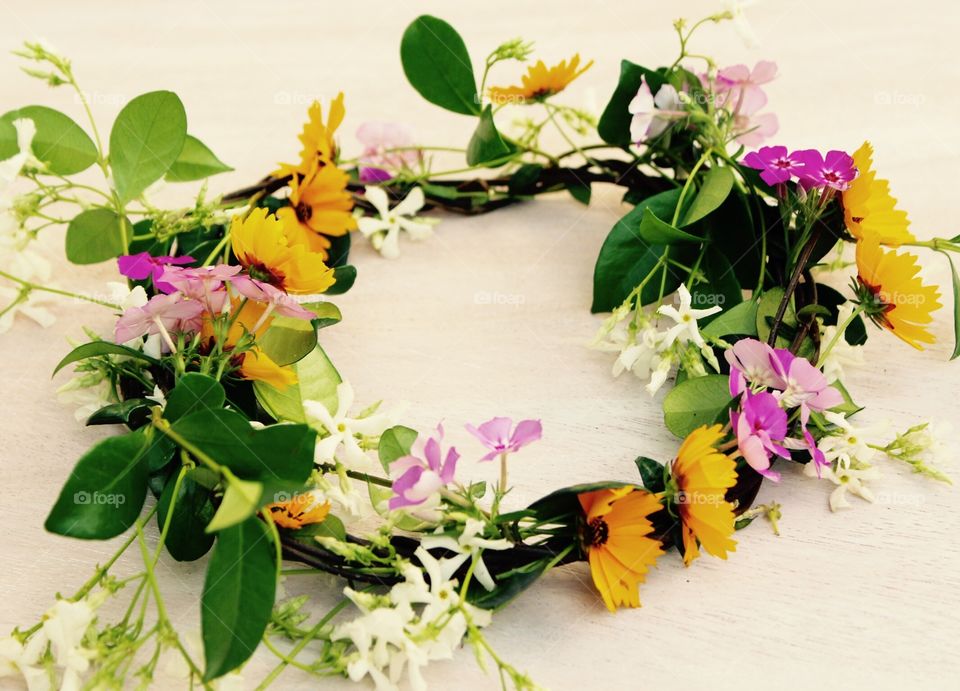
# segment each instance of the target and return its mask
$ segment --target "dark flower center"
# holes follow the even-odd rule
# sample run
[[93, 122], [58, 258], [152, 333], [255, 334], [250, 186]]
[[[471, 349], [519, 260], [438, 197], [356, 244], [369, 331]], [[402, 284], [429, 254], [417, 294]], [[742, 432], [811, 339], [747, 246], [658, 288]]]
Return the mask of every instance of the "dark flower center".
[[283, 288], [285, 276], [281, 273], [268, 267], [261, 263], [256, 263], [248, 266], [247, 271], [250, 277], [259, 281], [270, 284], [279, 288]]
[[295, 208], [295, 213], [298, 220], [302, 223], [307, 223], [312, 217], [313, 211], [313, 207], [303, 202], [299, 202]]
[[601, 546], [606, 543], [609, 537], [609, 526], [603, 518], [597, 517], [588, 523], [585, 529], [584, 540], [587, 545], [592, 547]]

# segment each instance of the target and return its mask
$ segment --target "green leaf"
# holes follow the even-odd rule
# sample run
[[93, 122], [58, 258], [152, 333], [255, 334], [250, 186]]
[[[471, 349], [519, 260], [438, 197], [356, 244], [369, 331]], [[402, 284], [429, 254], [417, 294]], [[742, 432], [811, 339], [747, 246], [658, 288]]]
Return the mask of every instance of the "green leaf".
[[325, 291], [325, 295], [339, 295], [347, 292], [353, 285], [356, 279], [357, 271], [355, 266], [345, 264], [340, 266], [335, 267], [334, 272], [335, 283]]
[[332, 514], [328, 514], [326, 518], [320, 523], [310, 524], [289, 533], [291, 535], [298, 539], [302, 539], [312, 545], [316, 545], [314, 537], [331, 537], [342, 541], [346, 539], [346, 530], [341, 520]]
[[[825, 325], [837, 325], [839, 308], [849, 300], [842, 293], [831, 287], [817, 282], [816, 287], [818, 304], [828, 308], [830, 312], [829, 316], [824, 316], [823, 321]], [[851, 345], [862, 345], [866, 343], [868, 334], [862, 316], [857, 316], [847, 327], [844, 336], [845, 341]]]
[[220, 532], [207, 571], [201, 603], [202, 634], [205, 662], [204, 683], [217, 678], [236, 668], [247, 660], [258, 646], [271, 616], [276, 590], [276, 576], [275, 551], [267, 527], [255, 517]]
[[856, 404], [853, 400], [849, 392], [840, 380], [836, 380], [830, 384], [839, 391], [843, 397], [844, 403], [831, 409], [831, 410], [842, 413], [848, 417], [855, 414], [864, 408]]
[[604, 489], [618, 488], [630, 483], [611, 481], [603, 481], [592, 483], [580, 484], [559, 489], [534, 502], [527, 507], [528, 512], [542, 521], [562, 520], [572, 516], [578, 516], [583, 513], [578, 498], [579, 494]]
[[683, 438], [701, 425], [713, 423], [731, 401], [728, 376], [716, 374], [689, 379], [678, 385], [668, 393], [663, 402], [664, 421], [668, 429], [678, 437]]
[[635, 461], [644, 488], [651, 492], [660, 492], [664, 491], [665, 484], [664, 477], [664, 465], [653, 459], [643, 456], [639, 456]]
[[[718, 306], [725, 310], [729, 310], [743, 302], [743, 294], [735, 273], [725, 255], [714, 246], [710, 245], [705, 248], [703, 258], [700, 265], [700, 269], [706, 280], [705, 282], [696, 282], [691, 289], [692, 306], [696, 309], [707, 309], [711, 307]], [[722, 312], [699, 319], [701, 330], [722, 316]]]
[[577, 201], [584, 205], [589, 205], [592, 195], [591, 184], [588, 182], [582, 182], [578, 180], [573, 180], [568, 182], [566, 188], [572, 197]]
[[315, 328], [320, 329], [339, 323], [342, 319], [342, 315], [338, 307], [332, 302], [324, 301], [320, 302], [305, 303], [301, 306], [311, 311], [316, 315], [312, 321]]
[[[759, 340], [766, 342], [770, 335], [772, 323], [784, 295], [784, 289], [780, 287], [775, 287], [764, 292], [760, 299], [758, 306], [756, 327]], [[786, 333], [793, 329], [797, 324], [795, 311], [791, 300], [784, 314], [782, 322], [787, 328], [783, 326], [779, 329], [775, 347], [786, 348], [790, 346], [790, 339], [786, 337]]]
[[488, 104], [483, 110], [476, 128], [467, 147], [466, 156], [467, 163], [471, 166], [484, 165], [502, 165], [505, 159], [513, 155], [516, 151], [516, 147], [504, 139], [496, 128], [492, 113], [492, 107]]
[[401, 60], [404, 72], [409, 82], [427, 101], [451, 111], [467, 115], [476, 115], [480, 113], [478, 94], [471, 60], [462, 38], [450, 24], [438, 18], [428, 15], [422, 15], [415, 19], [404, 32], [401, 42]]
[[[76, 122], [66, 115], [56, 110], [42, 106], [33, 105], [11, 111], [3, 115], [0, 121], [10, 123], [18, 119], [31, 119], [37, 128], [31, 147], [35, 157], [46, 164], [51, 172], [61, 175], [73, 175], [86, 169], [97, 161], [98, 155], [95, 144], [87, 134]], [[7, 154], [4, 158], [11, 156], [18, 151], [15, 128], [5, 127], [0, 130], [0, 150]]]
[[656, 93], [664, 82], [663, 76], [656, 72], [623, 59], [618, 84], [598, 123], [598, 133], [605, 142], [618, 146], [625, 147], [630, 145], [630, 125], [632, 117], [628, 110], [629, 103], [636, 96], [641, 84], [641, 80], [645, 78], [652, 92]]
[[65, 245], [68, 261], [81, 265], [98, 263], [112, 259], [124, 253], [122, 224], [129, 228], [129, 221], [124, 217], [120, 217], [112, 210], [104, 208], [94, 208], [83, 211], [71, 220], [67, 229]]
[[178, 158], [184, 148], [187, 135], [187, 121], [183, 104], [177, 95], [168, 91], [155, 91], [135, 97], [119, 113], [114, 123], [110, 136], [110, 163], [116, 189], [122, 202], [126, 202], [137, 197], [150, 185], [164, 176]]
[[158, 364], [158, 361], [140, 351], [118, 344], [106, 341], [96, 341], [89, 343], [83, 344], [75, 348], [57, 364], [54, 370], [54, 375], [64, 367], [75, 362], [89, 358], [106, 355], [120, 355], [142, 360], [151, 364]]
[[[615, 224], [608, 235], [599, 253], [594, 272], [594, 284], [592, 312], [612, 311], [622, 303], [634, 288], [650, 275], [654, 270], [663, 271], [659, 264], [661, 257], [667, 249], [664, 245], [649, 244], [642, 239], [639, 229], [648, 207], [656, 216], [671, 217], [679, 198], [679, 190], [670, 190], [647, 198], [642, 201]], [[655, 278], [650, 278], [641, 292], [641, 304], [649, 304], [659, 298], [660, 282], [659, 275]], [[680, 280], [673, 269], [667, 267], [664, 294], [670, 294], [679, 284]], [[675, 248], [678, 254], [684, 252], [684, 248]]]
[[410, 428], [398, 425], [387, 429], [380, 437], [378, 449], [378, 455], [381, 464], [386, 471], [392, 462], [404, 456], [409, 455], [411, 447], [418, 435], [416, 431]]
[[687, 226], [703, 218], [721, 206], [729, 195], [734, 182], [734, 175], [729, 167], [714, 167], [707, 171], [695, 198], [684, 214], [680, 226]]
[[553, 557], [545, 557], [526, 564], [513, 570], [509, 574], [495, 577], [495, 590], [487, 591], [475, 581], [471, 585], [468, 600], [475, 606], [490, 610], [496, 610], [501, 609], [528, 588], [542, 576]]
[[337, 404], [337, 385], [343, 380], [321, 347], [317, 345], [311, 353], [291, 366], [298, 376], [298, 383], [290, 386], [282, 391], [262, 382], [254, 381], [254, 389], [257, 400], [272, 417], [279, 421], [305, 422], [302, 401], [311, 400], [322, 402], [330, 411], [335, 411]]
[[[215, 539], [214, 535], [207, 533], [205, 529], [213, 517], [215, 511], [209, 490], [198, 483], [189, 474], [182, 477], [170, 520], [170, 527], [164, 544], [171, 556], [178, 561], [194, 561], [208, 552]], [[157, 523], [158, 530], [162, 530], [167, 518], [177, 478], [175, 473], [167, 483], [158, 503]]]
[[294, 363], [306, 357], [317, 346], [317, 330], [312, 321], [281, 316], [276, 316], [270, 327], [258, 341], [260, 348], [275, 362], [281, 366], [286, 366]]
[[509, 194], [516, 196], [533, 193], [534, 188], [542, 173], [544, 168], [541, 164], [529, 163], [521, 164], [512, 174], [508, 186]]
[[704, 336], [715, 338], [720, 338], [732, 334], [755, 337], [757, 333], [757, 311], [758, 305], [757, 301], [750, 300], [736, 305], [729, 309], [717, 315], [702, 331]]
[[164, 412], [164, 416], [169, 422], [174, 422], [182, 417], [200, 410], [219, 409], [223, 407], [226, 396], [222, 385], [211, 377], [197, 373], [186, 373], [180, 378], [175, 387], [168, 395]]
[[101, 407], [88, 418], [85, 424], [91, 426], [109, 424], [125, 424], [134, 427], [142, 426], [149, 415], [149, 408], [157, 404], [154, 401], [142, 398], [132, 398]]
[[183, 147], [179, 155], [165, 175], [165, 179], [170, 182], [185, 182], [201, 180], [217, 174], [234, 170], [217, 158], [215, 154], [200, 140], [188, 134], [185, 139]]
[[220, 504], [212, 518], [205, 527], [206, 534], [211, 534], [233, 526], [246, 520], [254, 514], [263, 503], [267, 503], [264, 497], [264, 485], [260, 482], [234, 478], [229, 481]]
[[954, 311], [955, 347], [950, 359], [952, 360], [960, 356], [960, 278], [950, 255], [944, 252], [951, 268], [953, 293]]
[[148, 468], [144, 436], [138, 432], [109, 437], [101, 441], [79, 459], [45, 522], [45, 529], [56, 534], [85, 539], [108, 539], [122, 533], [134, 523], [141, 510], [146, 496]]
[[685, 242], [703, 243], [703, 239], [678, 229], [660, 219], [648, 206], [643, 209], [643, 216], [638, 231], [641, 238], [650, 245], [668, 245]]

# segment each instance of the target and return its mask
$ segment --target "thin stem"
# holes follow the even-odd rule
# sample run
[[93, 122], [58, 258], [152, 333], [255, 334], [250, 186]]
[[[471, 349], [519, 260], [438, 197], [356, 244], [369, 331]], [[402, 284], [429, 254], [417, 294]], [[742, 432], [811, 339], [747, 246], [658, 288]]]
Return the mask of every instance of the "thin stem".
[[706, 161], [712, 154], [712, 149], [707, 149], [700, 158], [691, 170], [682, 188], [671, 222], [671, 226], [676, 226], [685, 198], [692, 183], [698, 171]]
[[13, 281], [21, 285], [30, 290], [35, 290], [86, 301], [119, 311], [123, 310], [120, 306], [110, 302], [87, 296], [33, 283], [10, 274], [4, 271], [0, 270], [0, 277]]
[[842, 324], [838, 325], [836, 332], [833, 337], [822, 352], [817, 362], [817, 368], [822, 367], [827, 357], [833, 348], [839, 341], [840, 338], [844, 336], [846, 330], [853, 321], [864, 311], [866, 306], [863, 304], [858, 304], [856, 309], [852, 312]]

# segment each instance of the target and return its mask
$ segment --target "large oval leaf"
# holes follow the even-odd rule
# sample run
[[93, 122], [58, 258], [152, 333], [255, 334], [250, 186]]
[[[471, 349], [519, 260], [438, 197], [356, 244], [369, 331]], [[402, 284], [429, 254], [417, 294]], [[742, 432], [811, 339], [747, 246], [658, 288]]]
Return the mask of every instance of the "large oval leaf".
[[142, 352], [125, 346], [107, 341], [94, 341], [76, 347], [58, 363], [54, 370], [54, 375], [67, 365], [87, 358], [105, 355], [120, 355], [142, 360], [151, 364], [157, 364], [158, 361]]
[[[18, 119], [30, 119], [35, 123], [36, 131], [31, 147], [35, 157], [46, 164], [50, 171], [62, 175], [70, 175], [82, 172], [98, 160], [98, 154], [95, 144], [83, 129], [72, 119], [59, 111], [43, 106], [34, 105], [24, 107], [4, 114], [0, 120], [10, 123]], [[17, 150], [16, 133], [12, 127], [5, 127], [0, 130], [0, 151], [10, 156]]]
[[129, 221], [108, 208], [96, 208], [83, 211], [71, 220], [67, 229], [65, 245], [67, 258], [73, 263], [82, 265], [98, 263], [112, 259], [124, 253], [122, 224], [129, 226]]
[[705, 175], [695, 198], [683, 215], [681, 226], [687, 226], [703, 218], [721, 206], [731, 191], [734, 181], [734, 175], [729, 167], [716, 167], [710, 169]]
[[207, 571], [201, 603], [202, 634], [205, 659], [204, 681], [210, 681], [236, 668], [248, 659], [257, 648], [271, 615], [276, 591], [276, 566], [274, 562], [275, 550], [266, 526], [255, 517], [220, 531]]
[[290, 366], [297, 372], [298, 382], [281, 391], [263, 382], [254, 381], [254, 390], [258, 401], [273, 418], [279, 421], [304, 422], [303, 400], [319, 401], [332, 411], [336, 410], [337, 402], [336, 386], [343, 380], [319, 344], [308, 356]]
[[728, 377], [724, 375], [708, 375], [687, 380], [678, 385], [668, 393], [663, 402], [664, 420], [667, 427], [672, 433], [681, 438], [685, 437], [695, 429], [705, 424], [712, 424], [730, 403], [732, 399], [730, 394]]
[[515, 146], [503, 138], [495, 125], [492, 113], [492, 109], [489, 104], [483, 111], [478, 124], [472, 136], [467, 149], [466, 156], [468, 165], [503, 165], [504, 159], [513, 155], [516, 150]]
[[184, 416], [201, 410], [219, 409], [223, 407], [226, 395], [223, 387], [219, 382], [208, 376], [198, 373], [186, 373], [179, 380], [174, 388], [167, 397], [164, 413], [164, 417], [171, 422], [175, 421]]
[[413, 21], [404, 32], [401, 43], [401, 61], [406, 76], [411, 85], [428, 101], [451, 111], [467, 115], [479, 115], [480, 109], [474, 74], [470, 57], [462, 38], [450, 24], [434, 16], [422, 15]]
[[134, 523], [141, 510], [146, 496], [148, 469], [145, 437], [138, 432], [104, 439], [83, 455], [75, 466], [45, 522], [45, 527], [48, 531], [62, 535], [86, 539], [108, 539], [122, 533]]
[[177, 95], [168, 91], [155, 91], [135, 97], [119, 113], [111, 131], [109, 157], [115, 185], [121, 201], [126, 202], [139, 196], [149, 185], [158, 180], [170, 169], [183, 150], [187, 134], [187, 121], [183, 104]]
[[[215, 509], [212, 502], [210, 491], [186, 475], [180, 482], [170, 521], [170, 526], [165, 542], [166, 550], [178, 561], [193, 561], [204, 555], [213, 544], [215, 536], [206, 532], [206, 527], [214, 515]], [[167, 518], [177, 480], [175, 475], [169, 479], [159, 501], [157, 517], [158, 530], [162, 530]]]
[[166, 180], [172, 182], [186, 182], [204, 179], [213, 175], [234, 170], [229, 166], [225, 164], [201, 141], [191, 135], [187, 135], [180, 153], [165, 175]]

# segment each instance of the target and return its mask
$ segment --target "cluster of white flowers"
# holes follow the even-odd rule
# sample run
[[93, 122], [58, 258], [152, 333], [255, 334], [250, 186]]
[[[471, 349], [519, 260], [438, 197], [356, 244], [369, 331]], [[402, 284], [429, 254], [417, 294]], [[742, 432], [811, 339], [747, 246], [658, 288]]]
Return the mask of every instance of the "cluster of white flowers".
[[414, 553], [423, 569], [408, 562], [402, 567], [404, 581], [393, 586], [386, 596], [378, 596], [354, 591], [347, 587], [344, 591], [363, 613], [359, 617], [336, 626], [332, 633], [332, 640], [348, 640], [353, 646], [344, 659], [347, 673], [351, 680], [358, 681], [369, 675], [379, 691], [396, 690], [405, 672], [410, 687], [419, 691], [427, 687], [420, 670], [431, 661], [451, 658], [470, 627], [479, 628], [489, 625], [491, 618], [490, 612], [475, 607], [462, 600], [452, 576], [463, 562], [459, 557], [451, 559], [436, 559], [422, 546]]
[[[662, 387], [673, 368], [682, 362], [691, 377], [706, 374], [705, 360], [716, 372], [720, 368], [715, 355], [700, 333], [697, 320], [721, 311], [721, 307], [715, 306], [705, 309], [692, 309], [692, 295], [682, 284], [677, 291], [678, 306], [661, 305], [653, 316], [632, 308], [630, 299], [617, 308], [601, 327], [591, 346], [602, 351], [618, 353], [612, 372], [615, 377], [628, 370], [642, 380], [648, 380], [646, 390], [653, 395]], [[672, 322], [665, 331], [659, 328], [659, 317], [665, 317]]]
[[315, 463], [319, 465], [334, 465], [337, 473], [324, 474], [316, 473], [314, 479], [318, 489], [337, 511], [337, 515], [347, 522], [359, 520], [369, 516], [371, 509], [371, 501], [367, 487], [347, 477], [346, 470], [372, 474], [382, 472], [379, 462], [373, 459], [363, 448], [364, 440], [377, 437], [395, 424], [400, 411], [383, 412], [365, 411], [355, 415], [351, 413], [355, 396], [352, 386], [344, 380], [337, 387], [337, 408], [332, 413], [322, 402], [306, 400], [303, 404], [308, 423], [320, 432], [315, 451]]
[[[830, 383], [842, 380], [846, 368], [865, 365], [864, 346], [850, 345], [844, 337], [837, 338], [835, 343], [838, 325], [822, 326], [821, 342], [834, 344], [823, 360], [822, 367], [826, 380]], [[840, 306], [837, 319], [837, 324], [844, 324], [852, 312], [855, 306], [851, 301]]]
[[41, 628], [32, 635], [25, 644], [13, 636], [0, 640], [0, 677], [22, 676], [29, 691], [47, 691], [58, 688], [62, 691], [78, 691], [82, 686], [83, 676], [87, 671], [95, 654], [93, 650], [84, 645], [89, 631], [94, 621], [96, 609], [104, 598], [100, 594], [75, 602], [60, 599], [44, 616]]
[[881, 432], [880, 426], [866, 427], [855, 427], [843, 414], [829, 411], [824, 413], [825, 417], [835, 428], [832, 433], [821, 438], [818, 443], [818, 447], [830, 465], [818, 469], [816, 463], [807, 463], [803, 472], [810, 477], [821, 477], [830, 481], [837, 485], [830, 495], [829, 504], [832, 511], [851, 506], [846, 497], [848, 492], [869, 502], [874, 502], [874, 495], [864, 482], [878, 479], [882, 475], [873, 462], [877, 452], [869, 440]]
[[382, 188], [375, 186], [366, 186], [364, 198], [375, 208], [379, 216], [360, 216], [357, 221], [360, 232], [370, 241], [372, 246], [385, 258], [394, 259], [400, 256], [399, 243], [401, 231], [414, 240], [419, 241], [431, 237], [436, 220], [415, 216], [421, 210], [425, 203], [424, 193], [420, 187], [413, 188], [406, 197], [391, 209], [387, 194]]

